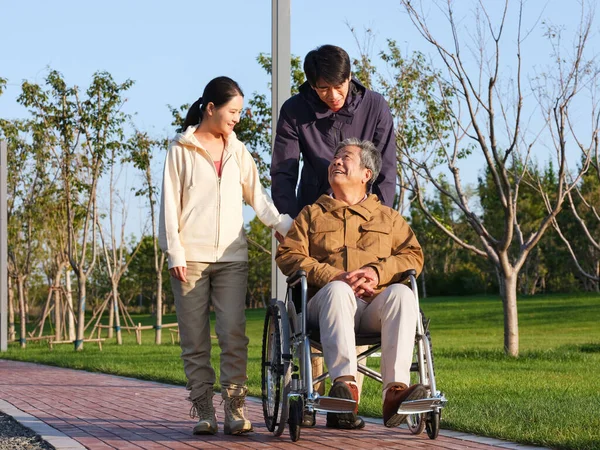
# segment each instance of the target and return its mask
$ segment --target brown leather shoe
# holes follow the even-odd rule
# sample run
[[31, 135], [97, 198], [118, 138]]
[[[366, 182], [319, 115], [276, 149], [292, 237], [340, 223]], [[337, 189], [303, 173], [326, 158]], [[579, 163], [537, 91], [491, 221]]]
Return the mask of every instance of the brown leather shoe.
[[359, 429], [365, 426], [363, 419], [357, 416], [358, 408], [358, 401], [359, 397], [358, 388], [355, 384], [338, 381], [333, 384], [328, 395], [332, 397], [347, 399], [356, 401], [356, 406], [354, 412], [350, 413], [327, 413], [327, 419], [326, 426], [331, 428], [350, 429]]
[[386, 427], [396, 427], [402, 424], [406, 420], [407, 414], [398, 414], [397, 412], [401, 404], [406, 401], [427, 398], [427, 389], [421, 384], [415, 384], [408, 387], [404, 384], [397, 386], [392, 386], [387, 390], [383, 406], [383, 421]]

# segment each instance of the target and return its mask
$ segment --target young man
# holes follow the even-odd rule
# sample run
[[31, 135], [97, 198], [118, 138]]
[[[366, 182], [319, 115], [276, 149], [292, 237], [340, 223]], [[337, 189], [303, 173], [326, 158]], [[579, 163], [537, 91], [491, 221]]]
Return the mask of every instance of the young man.
[[[272, 196], [275, 204], [279, 211], [295, 217], [304, 206], [314, 203], [320, 195], [329, 191], [327, 169], [339, 142], [352, 137], [373, 142], [383, 158], [383, 170], [374, 182], [373, 192], [385, 206], [393, 207], [396, 185], [396, 151], [392, 117], [388, 105], [383, 96], [368, 89], [351, 76], [350, 57], [342, 48], [331, 45], [324, 45], [308, 53], [303, 64], [307, 80], [300, 88], [298, 94], [287, 100], [281, 108], [271, 162]], [[303, 166], [297, 193], [300, 154], [303, 158]]]

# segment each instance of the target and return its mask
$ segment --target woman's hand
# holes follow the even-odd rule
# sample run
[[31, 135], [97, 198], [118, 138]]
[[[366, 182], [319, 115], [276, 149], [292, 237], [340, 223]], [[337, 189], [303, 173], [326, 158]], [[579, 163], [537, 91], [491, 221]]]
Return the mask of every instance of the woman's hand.
[[184, 266], [179, 266], [169, 269], [170, 275], [178, 280], [183, 282], [187, 282], [186, 273], [187, 275], [187, 268]]

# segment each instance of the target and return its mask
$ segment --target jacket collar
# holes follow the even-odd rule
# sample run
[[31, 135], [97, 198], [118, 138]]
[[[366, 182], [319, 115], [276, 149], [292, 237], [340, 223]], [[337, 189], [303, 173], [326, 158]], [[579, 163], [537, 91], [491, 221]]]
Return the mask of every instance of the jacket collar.
[[360, 83], [354, 76], [351, 80], [348, 95], [344, 105], [339, 111], [335, 113], [328, 108], [326, 104], [322, 102], [314, 90], [307, 81], [300, 86], [299, 91], [300, 95], [308, 104], [315, 114], [317, 120], [333, 116], [334, 119], [346, 122], [351, 124], [354, 113], [364, 97], [366, 91], [366, 87]]
[[[176, 135], [174, 141], [180, 145], [191, 148], [196, 151], [200, 149], [205, 152], [206, 150], [204, 149], [196, 138], [194, 134], [199, 125], [193, 125], [195, 126], [190, 126], [183, 132]], [[242, 146], [233, 130], [225, 139], [225, 150], [226, 156], [240, 151]]]
[[369, 194], [365, 200], [355, 205], [349, 205], [334, 198], [327, 194], [324, 194], [319, 197], [315, 203], [321, 207], [324, 212], [331, 212], [346, 208], [368, 220], [372, 217], [373, 213], [382, 205], [376, 194]]

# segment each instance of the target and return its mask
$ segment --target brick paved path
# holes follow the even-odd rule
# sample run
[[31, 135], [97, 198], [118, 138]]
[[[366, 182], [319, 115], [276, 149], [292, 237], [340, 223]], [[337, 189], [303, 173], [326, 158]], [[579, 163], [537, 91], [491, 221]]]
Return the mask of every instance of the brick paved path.
[[[58, 449], [73, 449], [85, 447], [91, 449], [189, 449], [193, 448], [208, 449], [282, 449], [295, 448], [318, 449], [426, 449], [488, 449], [501, 448], [524, 449], [528, 447], [502, 441], [443, 431], [435, 442], [425, 435], [413, 436], [405, 429], [388, 429], [374, 420], [368, 420], [364, 430], [347, 431], [325, 428], [325, 415], [317, 415], [317, 427], [303, 429], [299, 442], [292, 443], [286, 430], [281, 437], [275, 437], [265, 428], [260, 399], [249, 399], [246, 406], [256, 432], [243, 436], [223, 436], [222, 409], [219, 395], [215, 396], [215, 405], [219, 422], [219, 433], [214, 436], [192, 436], [191, 430], [195, 422], [189, 416], [189, 404], [185, 399], [187, 393], [183, 387], [108, 375], [5, 360], [0, 360], [0, 408], [35, 430]], [[39, 431], [33, 426], [34, 421], [38, 423]]]

